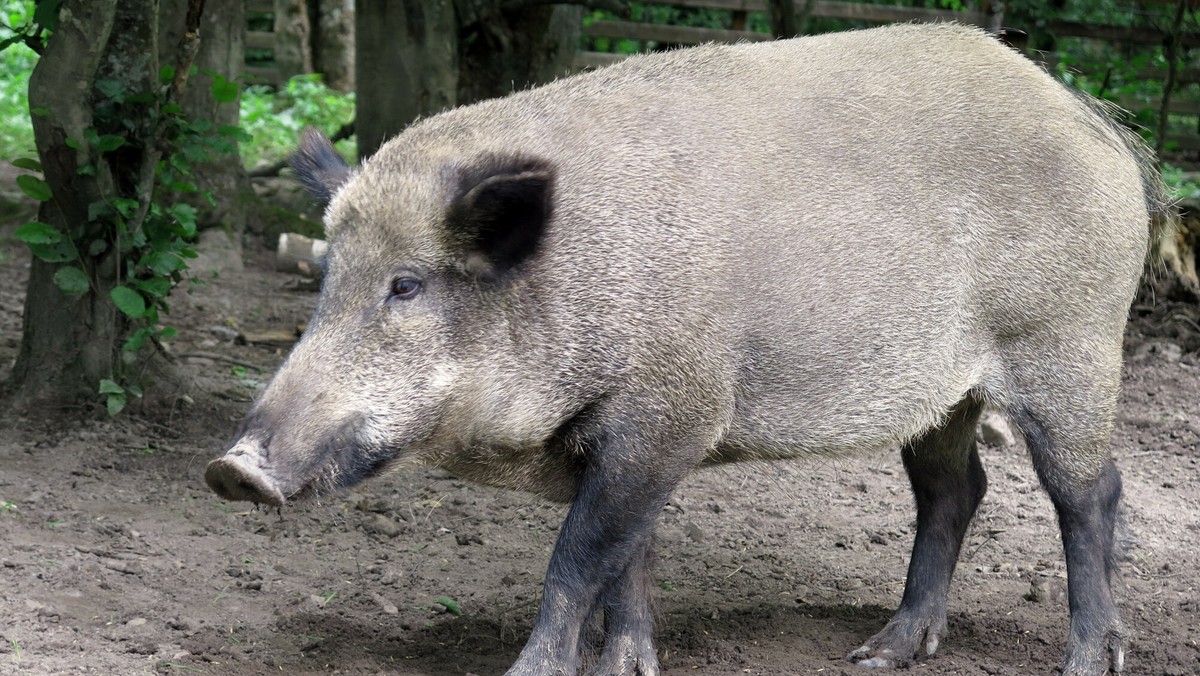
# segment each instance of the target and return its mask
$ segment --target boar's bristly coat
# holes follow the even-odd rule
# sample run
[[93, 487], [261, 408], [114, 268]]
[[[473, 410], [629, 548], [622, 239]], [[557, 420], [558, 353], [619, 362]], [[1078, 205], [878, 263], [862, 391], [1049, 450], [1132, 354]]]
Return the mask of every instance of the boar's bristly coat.
[[210, 464], [206, 480], [222, 496], [277, 505], [337, 490], [403, 464], [434, 463], [466, 478], [572, 503], [552, 555], [535, 629], [510, 674], [575, 674], [580, 667], [580, 631], [593, 611], [603, 610], [605, 641], [594, 670], [599, 674], [658, 674], [649, 601], [651, 542], [657, 514], [682, 477], [704, 463], [848, 454], [899, 444], [917, 502], [918, 524], [905, 594], [893, 620], [849, 657], [863, 666], [901, 666], [937, 648], [946, 629], [946, 595], [963, 535], [987, 486], [973, 434], [984, 405], [1004, 410], [1020, 429], [1059, 517], [1068, 568], [1071, 616], [1063, 673], [1078, 676], [1121, 670], [1125, 633], [1111, 591], [1113, 528], [1121, 481], [1108, 449], [1121, 370], [1123, 328], [1153, 233], [1172, 213], [1141, 142], [1026, 59], [980, 31], [955, 25], [900, 26], [753, 45], [709, 46], [632, 58], [616, 66], [421, 120], [352, 170], [318, 134], [305, 136], [296, 164], [299, 176], [327, 205], [329, 247], [323, 291], [309, 330], [249, 413], [227, 455]]

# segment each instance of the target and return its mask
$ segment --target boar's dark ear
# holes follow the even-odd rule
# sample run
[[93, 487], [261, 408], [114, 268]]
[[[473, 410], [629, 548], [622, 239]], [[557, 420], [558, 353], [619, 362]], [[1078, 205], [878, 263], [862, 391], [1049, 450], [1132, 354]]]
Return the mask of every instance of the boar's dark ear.
[[351, 175], [351, 169], [324, 134], [310, 127], [305, 130], [302, 136], [298, 150], [292, 157], [290, 163], [299, 180], [314, 197], [323, 204], [327, 204]]
[[447, 225], [457, 245], [464, 246], [468, 268], [481, 275], [492, 277], [502, 275], [529, 258], [537, 251], [551, 216], [554, 178], [554, 171], [551, 163], [536, 159], [510, 157], [506, 158], [490, 158], [476, 166], [458, 172], [457, 189], [447, 210]]

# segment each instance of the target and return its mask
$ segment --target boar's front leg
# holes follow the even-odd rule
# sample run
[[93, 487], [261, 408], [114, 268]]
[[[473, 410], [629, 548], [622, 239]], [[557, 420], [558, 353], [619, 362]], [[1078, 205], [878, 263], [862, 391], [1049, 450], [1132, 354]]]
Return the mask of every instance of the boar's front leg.
[[641, 557], [635, 557], [626, 570], [603, 593], [601, 602], [604, 614], [604, 646], [599, 662], [590, 672], [595, 676], [607, 676], [611, 674], [636, 674], [640, 676], [657, 676], [659, 669], [653, 638], [653, 618], [651, 604], [653, 543], [649, 543]]
[[601, 656], [599, 673], [626, 676], [658, 674], [649, 604], [648, 561], [655, 521], [676, 485], [697, 462], [711, 441], [697, 440], [693, 429], [685, 440], [661, 429], [662, 422], [655, 426], [606, 420], [599, 428], [580, 435], [587, 462], [578, 483], [577, 494], [562, 527], [547, 569], [541, 606], [532, 634], [508, 676], [574, 676], [580, 667], [579, 650], [582, 630], [593, 610], [602, 605], [606, 612], [606, 644]]

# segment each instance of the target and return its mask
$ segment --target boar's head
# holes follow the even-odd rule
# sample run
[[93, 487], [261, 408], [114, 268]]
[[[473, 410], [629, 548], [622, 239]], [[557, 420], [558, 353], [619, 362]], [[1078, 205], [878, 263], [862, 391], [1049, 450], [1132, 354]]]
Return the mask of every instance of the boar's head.
[[453, 409], [488, 395], [460, 389], [464, 373], [494, 367], [496, 343], [512, 333], [509, 328], [521, 269], [536, 254], [551, 213], [554, 173], [548, 163], [527, 157], [486, 154], [463, 160], [449, 150], [399, 158], [385, 149], [356, 172], [347, 165], [324, 136], [311, 131], [305, 135], [293, 166], [302, 182], [319, 199], [329, 202], [325, 220], [330, 244], [320, 299], [308, 330], [251, 409], [226, 454], [210, 463], [204, 477], [211, 488], [224, 498], [280, 506], [294, 499], [320, 495], [353, 485], [409, 458], [428, 463], [447, 443], [445, 430], [463, 422]]

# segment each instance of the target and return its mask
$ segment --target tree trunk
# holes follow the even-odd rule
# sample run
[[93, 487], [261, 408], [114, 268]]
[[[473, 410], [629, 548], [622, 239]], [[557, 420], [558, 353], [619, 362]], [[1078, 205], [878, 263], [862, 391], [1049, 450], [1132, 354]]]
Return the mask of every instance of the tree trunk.
[[326, 85], [342, 92], [352, 92], [355, 88], [355, 31], [354, 4], [353, 0], [309, 0], [317, 5], [313, 41], [313, 62], [314, 70], [322, 74]]
[[488, 98], [495, 98], [553, 80], [569, 73], [580, 42], [583, 7], [565, 5], [535, 6], [519, 10], [501, 11], [497, 3], [491, 2], [491, 16], [482, 16], [471, 24], [464, 21], [460, 31], [460, 73], [457, 104], [464, 105]]
[[571, 6], [546, 6], [534, 3], [502, 11], [502, 0], [394, 0], [360, 0], [356, 8], [356, 129], [360, 159], [370, 156], [385, 141], [421, 116], [548, 82], [568, 72], [579, 42], [583, 9]]
[[[253, 199], [253, 188], [238, 156], [235, 152], [213, 161], [195, 163], [192, 168], [196, 192], [172, 195], [171, 200], [186, 202], [198, 210], [197, 225], [201, 232], [198, 250], [201, 256], [190, 264], [194, 274], [204, 276], [210, 273], [242, 269], [242, 238], [245, 229], [247, 200]], [[179, 99], [188, 120], [209, 120], [216, 127], [238, 125], [240, 89], [238, 99], [226, 102], [217, 101], [213, 94], [213, 73], [231, 82], [239, 79], [244, 73], [245, 0], [206, 0], [201, 22], [199, 49], [195, 58], [196, 73]], [[172, 63], [184, 30], [188, 0], [161, 0], [159, 55], [163, 63]]]
[[[44, 109], [48, 113], [31, 117], [45, 178], [55, 192], [53, 200], [41, 204], [38, 219], [53, 226], [67, 239], [73, 227], [87, 221], [87, 206], [112, 186], [112, 174], [102, 165], [94, 175], [81, 175], [78, 169], [92, 161], [84, 147], [77, 151], [66, 145], [66, 139], [83, 139], [85, 129], [93, 127], [92, 90], [117, 17], [117, 0], [66, 0], [63, 4], [63, 19], [31, 74], [29, 100], [31, 109]], [[108, 290], [98, 288], [76, 299], [63, 295], [52, 280], [60, 265], [34, 258], [32, 262], [24, 309], [22, 341], [12, 375], [18, 403], [69, 401], [94, 392], [100, 379], [111, 376], [119, 331], [115, 310], [100, 293]], [[111, 285], [111, 273], [100, 276]]]
[[360, 160], [371, 156], [385, 140], [398, 133], [414, 120], [455, 106], [458, 83], [458, 29], [454, 8], [450, 0], [359, 0], [355, 10], [356, 119], [357, 148]]
[[274, 0], [274, 32], [275, 36], [274, 59], [280, 78], [284, 82], [294, 76], [313, 72], [313, 57], [311, 47], [312, 32], [306, 0]]
[[768, 0], [768, 6], [771, 29], [775, 38], [791, 38], [800, 35], [800, 31], [795, 0]]
[[[34, 256], [26, 295], [22, 341], [11, 379], [18, 406], [95, 398], [101, 379], [116, 379], [131, 386], [154, 378], [160, 394], [170, 396], [173, 375], [160, 351], [151, 347], [135, 353], [121, 348], [128, 334], [139, 325], [118, 310], [109, 292], [128, 281], [121, 246], [137, 234], [150, 211], [156, 173], [163, 151], [158, 35], [159, 0], [63, 0], [58, 24], [30, 78], [30, 109], [45, 111], [31, 117], [44, 176], [53, 196], [41, 205], [38, 218], [58, 231], [64, 262], [56, 263]], [[191, 65], [193, 39], [176, 45], [177, 73], [167, 89], [177, 97]], [[71, 297], [60, 291], [54, 275], [73, 266], [83, 271], [87, 290]], [[117, 210], [118, 201], [124, 205], [121, 231], [102, 213]], [[200, 3], [193, 1], [187, 8], [198, 21]]]

